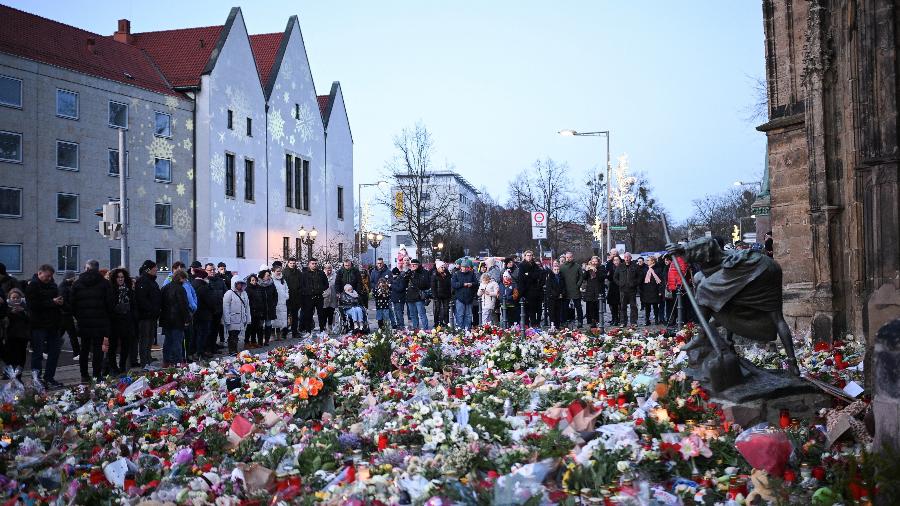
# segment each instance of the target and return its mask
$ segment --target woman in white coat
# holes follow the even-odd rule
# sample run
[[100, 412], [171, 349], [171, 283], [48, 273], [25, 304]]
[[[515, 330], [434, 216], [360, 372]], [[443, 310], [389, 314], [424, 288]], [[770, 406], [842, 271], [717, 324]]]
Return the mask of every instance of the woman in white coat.
[[276, 339], [286, 339], [288, 328], [288, 317], [287, 302], [289, 295], [288, 286], [283, 277], [282, 267], [278, 266], [272, 269], [272, 275], [274, 283], [278, 296], [278, 301], [276, 307], [276, 318], [273, 323]]
[[245, 290], [246, 284], [245, 280], [236, 276], [232, 278], [232, 288], [225, 293], [223, 300], [223, 311], [222, 322], [228, 334], [228, 346], [229, 354], [236, 354], [239, 337], [251, 321], [251, 315], [248, 295]]

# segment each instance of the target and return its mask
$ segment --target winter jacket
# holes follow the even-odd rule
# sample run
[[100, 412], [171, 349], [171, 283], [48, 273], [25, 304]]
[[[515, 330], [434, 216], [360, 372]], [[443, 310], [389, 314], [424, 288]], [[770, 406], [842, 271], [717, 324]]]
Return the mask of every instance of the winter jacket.
[[391, 287], [391, 303], [402, 303], [406, 302], [406, 286], [407, 278], [396, 268], [392, 270]]
[[[463, 272], [459, 270], [454, 272], [451, 278], [451, 286], [453, 290], [454, 299], [468, 305], [473, 303], [477, 290], [478, 280], [474, 271]], [[472, 286], [463, 286], [468, 283]]]
[[197, 310], [194, 312], [193, 319], [199, 321], [212, 321], [216, 315], [216, 310], [221, 307], [221, 299], [217, 299], [210, 287], [209, 278], [202, 279], [196, 278], [191, 281], [191, 283], [197, 296], [198, 301]]
[[187, 293], [185, 289], [176, 282], [171, 282], [161, 289], [161, 297], [162, 301], [160, 315], [159, 325], [164, 329], [180, 329], [186, 327], [191, 321], [191, 312], [188, 304]]
[[327, 290], [328, 286], [328, 278], [322, 270], [318, 269], [314, 271], [306, 270], [301, 273], [300, 280], [300, 292], [302, 299], [310, 298], [317, 299], [323, 297], [323, 292]]
[[288, 289], [289, 299], [292, 299], [290, 304], [299, 304], [300, 294], [300, 282], [301, 270], [298, 268], [293, 268], [285, 267], [282, 272], [283, 278], [287, 285]]
[[441, 300], [449, 300], [451, 297], [451, 275], [446, 270], [442, 273], [436, 272], [431, 276], [431, 289], [433, 298]]
[[[673, 262], [669, 267], [666, 285], [666, 289], [673, 292], [682, 285], [681, 280]], [[674, 260], [677, 261], [682, 273], [689, 282], [691, 278], [689, 269], [686, 261], [681, 256], [673, 256]]]
[[222, 322], [228, 331], [242, 331], [252, 320], [249, 301], [246, 290], [238, 293], [235, 288], [236, 284], [243, 281], [236, 277], [232, 278], [231, 289], [225, 295], [223, 299], [223, 311]]
[[624, 261], [618, 266], [614, 274], [615, 281], [619, 288], [620, 293], [627, 295], [636, 294], [639, 286], [642, 281], [639, 276], [639, 270], [637, 264], [633, 262], [627, 266]]
[[86, 335], [101, 336], [109, 336], [110, 328], [110, 318], [114, 307], [112, 288], [108, 281], [96, 270], [91, 269], [80, 274], [73, 285], [71, 294], [73, 315], [77, 321], [79, 332]]
[[411, 269], [404, 273], [405, 283], [405, 302], [417, 302], [425, 299], [425, 294], [422, 292], [430, 289], [430, 282], [427, 272], [421, 268], [414, 270]]
[[160, 317], [161, 307], [161, 291], [155, 276], [145, 273], [140, 276], [135, 288], [135, 302], [134, 306], [135, 316], [138, 320], [155, 320]]
[[8, 294], [12, 288], [19, 288], [19, 283], [17, 279], [7, 274], [3, 275], [0, 275], [0, 290], [4, 294]]
[[[192, 314], [197, 310], [197, 295], [194, 289], [189, 280], [182, 284], [184, 290], [185, 290], [188, 302], [189, 308]], [[163, 288], [172, 282], [172, 272], [166, 278], [163, 283]]]
[[272, 280], [267, 281], [259, 280], [256, 285], [248, 283], [245, 288], [249, 304], [251, 315], [254, 321], [261, 322], [275, 320], [278, 301], [278, 295], [277, 290]]
[[279, 329], [286, 328], [288, 325], [288, 318], [287, 301], [289, 298], [289, 288], [283, 277], [277, 278], [273, 275], [273, 286], [275, 286], [277, 293], [277, 300], [275, 320], [273, 327]]
[[489, 268], [486, 272], [498, 285], [502, 282], [502, 278], [503, 268], [499, 265], [495, 263], [494, 265]]
[[348, 269], [341, 267], [337, 272], [337, 278], [336, 285], [341, 292], [343, 292], [343, 287], [348, 284], [352, 285], [353, 290], [359, 294], [363, 287], [360, 271], [356, 267], [352, 266]]
[[113, 303], [111, 317], [112, 321], [123, 323], [124, 322], [133, 322], [135, 317], [134, 314], [134, 291], [126, 285], [112, 286]]
[[224, 295], [228, 288], [226, 281], [223, 277], [218, 274], [216, 274], [207, 278], [213, 310], [213, 319], [217, 321], [221, 319], [222, 309], [222, 303]]
[[375, 305], [376, 309], [389, 309], [391, 301], [391, 290], [389, 285], [377, 285], [373, 293], [375, 301]]
[[547, 273], [545, 281], [544, 296], [547, 301], [562, 299], [567, 298], [566, 280], [562, 273], [555, 274], [551, 271]]
[[487, 309], [493, 309], [496, 305], [497, 300], [499, 296], [499, 285], [492, 279], [488, 284], [481, 283], [477, 291], [477, 294], [480, 298], [482, 310]]
[[654, 304], [662, 302], [664, 289], [666, 278], [663, 269], [657, 268], [660, 266], [656, 266], [653, 271], [661, 282], [658, 282], [651, 276], [649, 283], [645, 283], [646, 274], [649, 270], [649, 265], [641, 281], [640, 289], [641, 303]]
[[30, 312], [27, 307], [14, 311], [12, 307], [4, 304], [6, 308], [6, 318], [8, 318], [8, 323], [5, 332], [5, 338], [8, 342], [10, 340], [23, 341], [29, 341], [32, 327]]
[[581, 298], [586, 301], [598, 301], [605, 288], [606, 270], [602, 265], [598, 265], [596, 269], [587, 269], [582, 273], [581, 292]]
[[499, 300], [502, 305], [508, 308], [518, 306], [520, 296], [517, 285], [514, 281], [508, 285], [501, 283], [499, 286]]
[[565, 278], [566, 288], [566, 298], [571, 299], [581, 299], [581, 290], [580, 292], [582, 278], [580, 265], [574, 261], [561, 263], [560, 270], [560, 274]]
[[358, 297], [354, 297], [351, 295], [343, 291], [341, 291], [338, 298], [339, 307], [345, 309], [356, 306], [360, 305]]
[[527, 299], [539, 299], [542, 293], [544, 272], [541, 266], [534, 262], [522, 262], [519, 266], [519, 276], [517, 282], [520, 290]]
[[369, 275], [369, 287], [377, 287], [378, 283], [381, 278], [386, 278], [390, 279], [390, 269], [385, 265], [380, 269], [373, 267]]
[[61, 307], [52, 301], [60, 294], [58, 288], [55, 282], [52, 278], [46, 283], [42, 283], [35, 274], [26, 287], [25, 292], [26, 299], [30, 314], [32, 329], [55, 330], [59, 328], [61, 311]]
[[336, 272], [332, 271], [330, 276], [326, 275], [328, 282], [328, 287], [323, 293], [323, 308], [337, 308], [337, 294], [335, 285], [336, 281]]

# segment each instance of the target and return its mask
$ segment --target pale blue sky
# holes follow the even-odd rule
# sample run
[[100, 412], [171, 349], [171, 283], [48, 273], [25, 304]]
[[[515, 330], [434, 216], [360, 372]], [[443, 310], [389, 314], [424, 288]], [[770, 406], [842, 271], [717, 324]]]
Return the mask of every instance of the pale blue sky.
[[[398, 1], [332, 1], [302, 2], [268, 1], [241, 4], [251, 34], [282, 31], [289, 16], [298, 13], [318, 93], [327, 93], [333, 80], [341, 80], [355, 142], [355, 173], [358, 183], [377, 181], [393, 152], [392, 135], [420, 120], [435, 134], [438, 164], [450, 163], [476, 186], [486, 185], [494, 196], [505, 198], [507, 182], [538, 158], [549, 157], [568, 164], [577, 187], [591, 168], [602, 166], [606, 151], [602, 138], [562, 138], [555, 133], [561, 129], [610, 130], [613, 164], [618, 154], [628, 153], [632, 169], [646, 172], [660, 201], [680, 220], [690, 215], [692, 199], [730, 189], [733, 180], [759, 177], [764, 163], [765, 139], [746, 118], [756, 96], [750, 78], [764, 75], [764, 39], [759, 0], [670, 2], [532, 1], [448, 2]], [[135, 32], [222, 24], [234, 2], [154, 0], [77, 1], [49, 0], [6, 1], [9, 5], [102, 34], [112, 34], [119, 18], [129, 18]]]

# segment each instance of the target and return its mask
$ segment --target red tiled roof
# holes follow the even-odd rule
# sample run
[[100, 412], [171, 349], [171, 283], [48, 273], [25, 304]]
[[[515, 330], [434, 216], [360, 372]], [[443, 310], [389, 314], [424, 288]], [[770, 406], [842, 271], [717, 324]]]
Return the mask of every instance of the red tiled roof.
[[223, 26], [202, 27], [139, 33], [134, 34], [134, 46], [144, 50], [156, 63], [173, 87], [196, 86], [200, 84], [200, 77], [216, 44]]
[[[0, 5], [0, 51], [25, 58], [161, 93], [175, 94], [149, 58], [139, 48], [96, 34], [6, 6]], [[93, 48], [89, 48], [89, 40], [93, 40]]]
[[330, 99], [330, 95], [318, 95], [317, 98], [318, 106], [320, 110], [320, 114], [324, 120], [326, 120], [325, 116], [326, 114]]
[[283, 36], [282, 32], [276, 33], [250, 35], [250, 41], [261, 83], [264, 89], [266, 88]]

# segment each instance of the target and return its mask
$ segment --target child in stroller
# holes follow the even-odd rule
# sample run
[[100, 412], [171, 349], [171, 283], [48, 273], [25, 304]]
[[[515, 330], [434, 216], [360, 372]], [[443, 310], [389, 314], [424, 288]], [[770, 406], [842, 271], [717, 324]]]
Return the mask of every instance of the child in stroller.
[[342, 315], [350, 319], [351, 325], [351, 330], [358, 330], [362, 331], [366, 330], [365, 317], [365, 311], [360, 304], [358, 294], [350, 284], [346, 284], [343, 290], [338, 297], [339, 309]]

